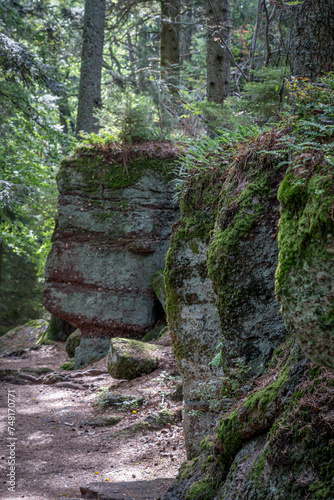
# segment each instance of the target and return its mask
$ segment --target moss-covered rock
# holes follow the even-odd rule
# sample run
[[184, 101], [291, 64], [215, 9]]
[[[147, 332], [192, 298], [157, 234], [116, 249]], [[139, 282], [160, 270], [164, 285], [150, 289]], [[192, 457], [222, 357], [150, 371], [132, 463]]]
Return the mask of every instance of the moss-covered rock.
[[59, 367], [59, 370], [64, 370], [69, 371], [74, 370], [75, 366], [75, 358], [73, 357], [70, 361], [66, 362]]
[[41, 344], [49, 344], [55, 341], [66, 341], [67, 339], [75, 329], [70, 323], [53, 315], [51, 315], [50, 321], [47, 330], [43, 334], [39, 342]]
[[216, 353], [216, 349], [221, 339], [221, 334], [215, 297], [207, 269], [207, 252], [210, 232], [213, 228], [222, 182], [222, 170], [204, 172], [194, 171], [186, 183], [181, 198], [181, 219], [174, 226], [169, 250], [166, 259], [165, 278], [167, 294], [167, 318], [179, 371], [183, 380], [184, 401], [183, 422], [188, 459], [199, 453], [200, 442], [203, 436], [215, 423], [215, 413], [208, 411], [210, 393], [208, 384], [211, 380], [218, 395], [222, 374], [221, 367], [216, 367], [209, 364]]
[[70, 359], [75, 357], [75, 350], [80, 344], [81, 337], [81, 333], [79, 329], [76, 329], [75, 331], [71, 333], [67, 340], [65, 345], [65, 349]]
[[8, 332], [0, 338], [0, 355], [10, 355], [17, 352], [17, 353], [22, 352], [26, 349], [36, 348], [48, 328], [49, 324], [46, 320], [41, 319], [39, 320], [33, 320]]
[[154, 294], [150, 280], [157, 270], [164, 267], [165, 255], [168, 248], [171, 226], [178, 216], [178, 206], [174, 200], [175, 192], [171, 180], [180, 151], [170, 143], [150, 143], [138, 145], [119, 145], [84, 147], [77, 151], [62, 163], [58, 176], [59, 199], [57, 223], [53, 238], [53, 245], [47, 261], [44, 299], [46, 308], [57, 316], [65, 319], [81, 330], [84, 337], [123, 337], [140, 338], [151, 329], [164, 313]]
[[279, 264], [276, 275], [276, 289], [278, 297], [282, 305], [282, 313], [287, 327], [294, 335], [307, 355], [317, 364], [334, 369], [334, 236], [333, 203], [334, 194], [333, 181], [333, 175], [329, 173], [323, 173], [325, 165], [321, 164], [306, 177], [301, 177], [297, 170], [296, 174], [289, 173], [284, 179], [280, 187], [278, 196], [281, 203], [281, 216], [279, 228]]
[[157, 271], [156, 271], [151, 279], [151, 283], [154, 291], [165, 312], [166, 312], [166, 289], [164, 277], [164, 271], [165, 270], [161, 269]]
[[158, 368], [159, 362], [157, 355], [161, 347], [129, 339], [116, 338], [111, 340], [107, 361], [108, 370], [111, 377], [118, 379], [128, 379], [128, 380], [150, 373]]
[[217, 296], [217, 302], [223, 339], [223, 361], [226, 371], [235, 364], [235, 360], [242, 358], [249, 369], [251, 375], [262, 372], [269, 360], [273, 351], [285, 338], [286, 330], [279, 310], [280, 306], [275, 297], [275, 273], [278, 261], [277, 227], [279, 218], [279, 204], [277, 200], [277, 191], [284, 172], [283, 167], [277, 167], [278, 162], [273, 155], [261, 156], [256, 147], [258, 141], [263, 148], [281, 147], [276, 142], [283, 133], [277, 132], [277, 138], [274, 132], [263, 136], [246, 146], [227, 175], [221, 192], [215, 226], [208, 252], [208, 268]]

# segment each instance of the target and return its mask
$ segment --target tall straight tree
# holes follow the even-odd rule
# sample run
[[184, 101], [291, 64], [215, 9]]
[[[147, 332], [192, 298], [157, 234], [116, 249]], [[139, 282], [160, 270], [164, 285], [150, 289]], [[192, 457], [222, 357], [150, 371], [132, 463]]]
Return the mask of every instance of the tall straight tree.
[[293, 76], [308, 77], [312, 79], [316, 78], [322, 71], [334, 71], [334, 4], [333, 0], [304, 0], [301, 4], [294, 7], [293, 23], [292, 28], [291, 61], [291, 70]]
[[231, 77], [230, 76], [230, 56], [227, 49], [229, 41], [230, 19], [230, 13], [229, 0], [207, 0], [207, 101], [222, 104], [230, 92]]
[[105, 18], [105, 0], [85, 0], [85, 5], [81, 67], [78, 108], [76, 131], [77, 136], [81, 130], [89, 133], [98, 131], [98, 124], [93, 115], [94, 109], [101, 107], [101, 83], [102, 61], [104, 36]]
[[180, 69], [180, 10], [181, 0], [161, 0], [161, 19], [160, 42], [160, 57], [161, 73], [162, 79], [166, 80], [171, 92], [174, 94], [179, 83]]

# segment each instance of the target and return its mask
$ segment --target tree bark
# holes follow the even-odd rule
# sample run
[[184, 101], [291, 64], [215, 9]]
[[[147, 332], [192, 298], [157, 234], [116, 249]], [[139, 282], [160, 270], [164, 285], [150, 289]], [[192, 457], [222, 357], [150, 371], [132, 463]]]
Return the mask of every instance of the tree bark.
[[180, 76], [180, 0], [161, 0], [161, 19], [160, 42], [160, 52], [161, 78], [166, 81], [171, 92], [176, 94]]
[[231, 77], [230, 76], [230, 56], [226, 47], [222, 47], [222, 43], [219, 40], [219, 34], [228, 46], [230, 17], [229, 0], [207, 0], [207, 92], [207, 101], [222, 104], [230, 92]]
[[182, 21], [182, 29], [180, 35], [180, 55], [181, 65], [184, 62], [191, 62], [191, 48], [192, 38], [194, 31], [194, 12], [193, 2], [190, 0], [183, 0], [183, 7], [185, 10]]
[[291, 59], [291, 71], [293, 76], [298, 77], [307, 77], [312, 80], [316, 79], [322, 71], [329, 71], [334, 69], [334, 4], [333, 0], [304, 0], [303, 3], [294, 7], [292, 30]]
[[98, 132], [98, 124], [96, 118], [93, 117], [94, 109], [101, 107], [101, 83], [102, 61], [104, 35], [105, 17], [105, 0], [85, 0], [85, 7], [83, 37], [83, 42], [81, 62], [81, 67], [78, 108], [76, 132], [77, 136], [81, 130], [89, 133], [94, 132]]

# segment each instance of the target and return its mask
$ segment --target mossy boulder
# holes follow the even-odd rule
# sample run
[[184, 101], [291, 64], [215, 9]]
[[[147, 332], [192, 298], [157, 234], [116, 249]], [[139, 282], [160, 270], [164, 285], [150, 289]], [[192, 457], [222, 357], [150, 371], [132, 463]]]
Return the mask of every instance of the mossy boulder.
[[306, 177], [301, 176], [298, 172], [288, 174], [281, 184], [278, 195], [281, 205], [281, 216], [279, 228], [279, 264], [276, 275], [276, 287], [277, 295], [282, 305], [282, 313], [287, 327], [294, 335], [307, 355], [317, 364], [334, 370], [334, 234], [333, 201], [334, 196], [333, 177], [328, 166], [321, 164]]
[[66, 342], [65, 349], [70, 359], [75, 357], [75, 350], [80, 344], [81, 337], [81, 333], [79, 329], [76, 329], [75, 331], [71, 333]]
[[157, 369], [159, 365], [159, 360], [157, 355], [161, 347], [138, 341], [131, 339], [116, 338], [111, 340], [107, 361], [108, 370], [111, 377], [118, 379], [133, 379], [142, 375], [150, 373]]
[[58, 176], [59, 199], [57, 223], [52, 242], [52, 248], [47, 260], [44, 296], [45, 307], [56, 316], [64, 319], [79, 328], [85, 337], [121, 337], [139, 338], [152, 329], [163, 313], [152, 288], [151, 279], [156, 271], [164, 267], [172, 225], [178, 217], [178, 205], [174, 199], [175, 191], [172, 178], [180, 153], [178, 147], [170, 143], [154, 143], [135, 145], [86, 146], [76, 151], [62, 163]]
[[41, 319], [39, 320], [33, 320], [8, 332], [0, 338], [0, 355], [9, 355], [22, 352], [26, 349], [36, 348], [48, 328], [49, 324], [46, 320]]

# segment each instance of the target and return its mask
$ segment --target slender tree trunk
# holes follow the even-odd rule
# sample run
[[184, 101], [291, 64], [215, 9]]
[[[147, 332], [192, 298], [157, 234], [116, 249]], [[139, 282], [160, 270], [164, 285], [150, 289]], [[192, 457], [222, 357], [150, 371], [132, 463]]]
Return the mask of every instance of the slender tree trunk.
[[192, 0], [183, 0], [183, 7], [185, 10], [182, 21], [183, 22], [182, 29], [180, 35], [180, 53], [181, 65], [184, 62], [191, 62], [191, 48], [192, 38], [194, 31], [194, 25], [193, 27], [194, 17], [193, 11], [194, 9]]
[[262, 19], [263, 1], [264, 0], [258, 0], [257, 15], [256, 21], [252, 38], [250, 53], [250, 66], [249, 81], [253, 81], [253, 77], [254, 77], [253, 71], [255, 68], [255, 53], [257, 40], [261, 24]]
[[161, 20], [160, 43], [160, 53], [161, 75], [162, 79], [167, 81], [168, 87], [172, 93], [176, 93], [179, 82], [180, 74], [180, 0], [161, 0]]
[[333, 71], [334, 67], [334, 4], [333, 0], [304, 0], [303, 3], [294, 7], [292, 31], [291, 58], [291, 71], [293, 76], [315, 79], [322, 71]]
[[226, 47], [222, 47], [222, 44], [219, 39], [221, 37], [228, 46], [230, 17], [229, 0], [207, 0], [207, 101], [222, 104], [230, 92], [230, 85], [231, 81], [230, 72], [230, 56]]
[[131, 67], [130, 72], [131, 70], [131, 79], [132, 83], [135, 87], [137, 86], [135, 70], [135, 63], [134, 48], [131, 37], [130, 33], [128, 31], [127, 36], [127, 40], [129, 56]]
[[105, 17], [105, 0], [85, 0], [85, 7], [83, 35], [83, 40], [79, 94], [78, 110], [76, 131], [77, 136], [81, 130], [89, 133], [98, 131], [98, 127], [97, 120], [93, 117], [94, 109], [101, 107], [101, 83], [102, 61], [104, 35]]

